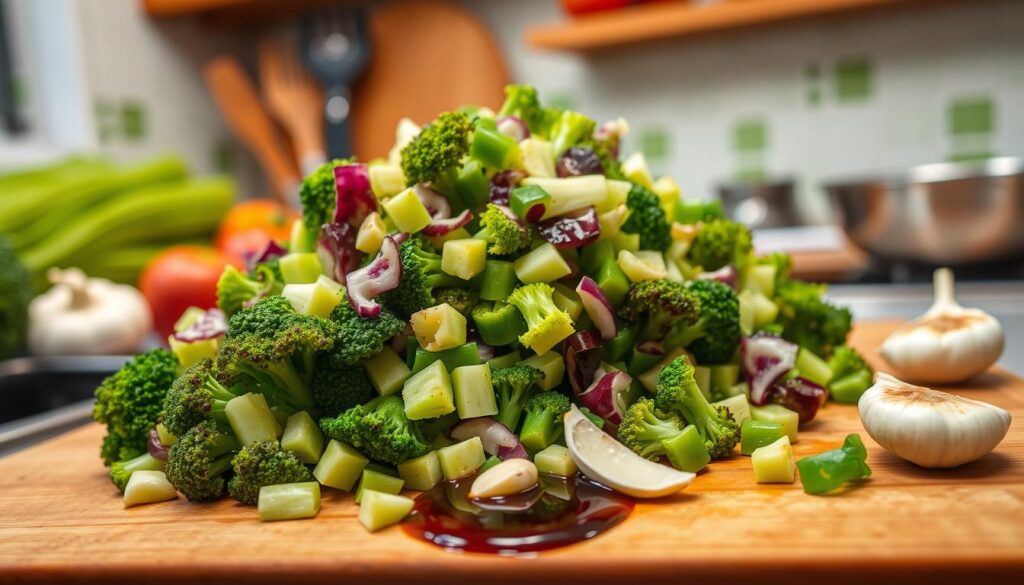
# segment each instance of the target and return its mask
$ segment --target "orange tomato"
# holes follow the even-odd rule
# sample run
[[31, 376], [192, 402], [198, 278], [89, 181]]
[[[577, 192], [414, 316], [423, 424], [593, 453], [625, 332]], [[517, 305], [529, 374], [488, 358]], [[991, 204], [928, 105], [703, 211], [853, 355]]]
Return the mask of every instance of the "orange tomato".
[[232, 262], [239, 266], [244, 262], [243, 257], [246, 252], [260, 251], [270, 239], [286, 243], [290, 237], [292, 223], [300, 216], [297, 212], [276, 201], [268, 200], [250, 200], [235, 205], [222, 220], [215, 239], [215, 246], [229, 256]]
[[140, 277], [139, 288], [149, 303], [153, 314], [155, 330], [163, 337], [170, 335], [177, 320], [188, 307], [195, 306], [205, 309], [216, 307], [216, 284], [224, 268], [229, 262], [227, 256], [215, 248], [189, 245], [170, 246], [148, 262]]

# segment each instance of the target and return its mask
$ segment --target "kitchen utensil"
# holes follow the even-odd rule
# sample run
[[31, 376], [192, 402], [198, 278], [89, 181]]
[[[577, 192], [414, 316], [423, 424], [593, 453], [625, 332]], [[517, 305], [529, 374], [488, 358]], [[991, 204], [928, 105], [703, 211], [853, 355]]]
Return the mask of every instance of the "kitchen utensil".
[[350, 118], [352, 98], [350, 88], [365, 68], [369, 60], [371, 48], [367, 12], [363, 6], [332, 9], [310, 13], [302, 22], [302, 43], [305, 48], [305, 60], [313, 74], [321, 80], [326, 92], [326, 99], [323, 110], [326, 123], [327, 151], [332, 158], [345, 158], [353, 155]]
[[5, 13], [6, 3], [0, 3], [0, 121], [8, 134], [15, 135], [20, 134], [27, 130], [26, 123], [19, 111], [15, 96], [11, 48], [9, 43], [8, 22]]
[[427, 123], [439, 114], [467, 103], [498, 108], [504, 99], [503, 89], [509, 80], [507, 68], [497, 43], [488, 29], [469, 11], [452, 3], [440, 2], [400, 1], [388, 3], [375, 11], [371, 20], [373, 56], [369, 69], [354, 88], [353, 119], [356, 153], [364, 160], [387, 155], [394, 142], [396, 124], [404, 115], [421, 124]]
[[1010, 157], [1001, 157], [975, 163], [942, 163], [917, 166], [906, 171], [871, 177], [826, 182], [825, 187], [837, 210], [841, 224], [852, 241], [879, 258], [894, 261], [963, 265], [1024, 256], [1024, 159]]
[[214, 99], [227, 123], [239, 140], [256, 156], [270, 180], [278, 198], [291, 205], [298, 206], [297, 193], [300, 177], [298, 168], [280, 133], [261, 102], [256, 89], [236, 58], [227, 55], [213, 58], [203, 67], [203, 75]]
[[290, 30], [268, 35], [261, 40], [259, 48], [259, 64], [260, 82], [265, 103], [290, 136], [293, 149], [298, 157], [303, 176], [310, 174], [326, 160], [322, 121], [320, 114], [323, 103], [323, 93], [318, 84], [305, 68], [302, 62], [297, 39]]
[[763, 182], [743, 181], [719, 184], [718, 191], [726, 215], [731, 218], [753, 229], [785, 227], [800, 225], [800, 215], [795, 199], [794, 180], [787, 178]]

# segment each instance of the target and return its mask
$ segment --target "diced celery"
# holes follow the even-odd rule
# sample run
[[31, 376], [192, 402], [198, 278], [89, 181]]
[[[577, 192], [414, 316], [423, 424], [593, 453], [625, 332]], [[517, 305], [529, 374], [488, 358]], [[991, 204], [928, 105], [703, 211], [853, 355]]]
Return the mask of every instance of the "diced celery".
[[331, 440], [313, 471], [313, 475], [321, 484], [345, 491], [350, 491], [369, 462], [369, 460], [350, 446], [335, 440]]
[[653, 188], [653, 181], [646, 158], [642, 152], [637, 151], [632, 154], [622, 163], [621, 168], [623, 175], [632, 182], [639, 184], [649, 189]]
[[455, 411], [452, 386], [449, 374], [442, 361], [436, 361], [407, 379], [403, 387], [402, 393], [407, 417], [411, 420], [418, 420], [438, 417]]
[[343, 287], [331, 278], [321, 274], [314, 283], [304, 284], [289, 284], [285, 286], [281, 293], [290, 303], [297, 313], [326, 318], [343, 299]]
[[666, 451], [666, 455], [672, 465], [678, 470], [694, 473], [704, 468], [711, 460], [703, 439], [695, 426], [691, 424], [684, 428], [683, 432], [669, 440], [661, 441]]
[[301, 219], [297, 219], [292, 224], [289, 245], [289, 250], [294, 253], [299, 252], [315, 252], [315, 237], [309, 233]]
[[386, 199], [396, 195], [406, 188], [407, 181], [400, 165], [380, 164], [371, 164], [368, 170], [371, 188], [376, 198], [381, 199]]
[[458, 479], [477, 471], [483, 464], [486, 459], [481, 439], [475, 436], [469, 439], [443, 448], [438, 451], [440, 466], [445, 479], [452, 480]]
[[125, 508], [137, 505], [171, 500], [177, 498], [177, 493], [163, 471], [149, 470], [137, 470], [132, 472], [125, 487], [123, 498], [123, 504]]
[[373, 386], [381, 396], [386, 396], [400, 391], [404, 383], [411, 375], [411, 370], [401, 358], [390, 347], [385, 346], [380, 353], [364, 361], [363, 365]]
[[594, 279], [609, 301], [614, 307], [619, 307], [623, 302], [631, 285], [626, 275], [619, 266], [615, 258], [611, 257], [604, 260], [600, 265]]
[[754, 310], [754, 326], [759, 327], [774, 322], [778, 314], [778, 306], [763, 294], [758, 292], [755, 292], [750, 294], [750, 300]]
[[491, 373], [490, 368], [487, 364], [458, 367], [451, 372], [456, 408], [460, 419], [465, 419], [483, 416], [491, 416], [498, 413], [495, 395], [491, 380]]
[[832, 378], [832, 372], [829, 364], [815, 354], [808, 350], [800, 347], [795, 364], [800, 376], [825, 388]]
[[516, 350], [511, 352], [492, 358], [486, 362], [492, 371], [498, 369], [514, 365], [522, 359], [520, 353]]
[[708, 367], [699, 365], [694, 367], [694, 379], [698, 387], [707, 399], [711, 398], [711, 369]]
[[673, 360], [685, 352], [680, 348], [676, 348], [668, 353], [659, 363], [639, 376], [638, 379], [642, 386], [650, 392], [654, 392], [659, 378], [661, 369], [667, 365]]
[[755, 292], [759, 292], [770, 298], [774, 296], [774, 292], [776, 276], [776, 266], [773, 264], [763, 264], [750, 267], [748, 278], [746, 282], [746, 288]]
[[487, 259], [485, 265], [480, 290], [480, 299], [494, 301], [505, 301], [517, 285], [517, 280], [514, 267], [512, 262]]
[[483, 125], [478, 125], [473, 133], [473, 138], [470, 145], [470, 157], [491, 168], [504, 169], [520, 162], [519, 146], [515, 139]]
[[633, 349], [636, 342], [636, 331], [635, 327], [629, 327], [620, 325], [615, 337], [602, 343], [602, 356], [606, 362], [617, 362], [624, 359]]
[[631, 252], [628, 250], [620, 250], [617, 257], [617, 262], [623, 273], [634, 283], [639, 282], [666, 278], [667, 273], [663, 257], [658, 252], [644, 251]]
[[639, 234], [635, 233], [628, 233], [620, 231], [611, 240], [616, 250], [620, 251], [624, 250], [632, 252], [636, 252], [640, 250], [640, 241]]
[[710, 365], [711, 372], [710, 383], [710, 391], [713, 396], [727, 396], [730, 388], [735, 385], [739, 375], [739, 366], [735, 364]]
[[432, 247], [439, 249], [443, 248], [445, 242], [453, 240], [458, 240], [471, 238], [473, 236], [463, 227], [461, 227], [442, 235], [426, 237]]
[[436, 451], [443, 448], [454, 444], [455, 442], [446, 435], [442, 433], [436, 436], [430, 443], [430, 448]]
[[403, 488], [404, 480], [398, 477], [393, 476], [370, 469], [364, 469], [358, 486], [354, 496], [354, 503], [359, 504], [362, 500], [363, 493], [370, 490], [388, 494], [399, 494]]
[[484, 206], [489, 200], [490, 182], [485, 169], [479, 161], [468, 159], [460, 170], [455, 182], [457, 195], [467, 207], [474, 209]]
[[569, 212], [596, 205], [605, 201], [609, 195], [604, 175], [584, 175], [562, 178], [528, 177], [521, 184], [526, 185], [537, 185], [544, 189], [551, 197], [551, 202], [547, 205], [542, 220], [563, 215]]
[[372, 256], [376, 254], [380, 249], [384, 239], [388, 234], [387, 229], [381, 216], [376, 212], [372, 212], [363, 221], [357, 233], [355, 245], [356, 249]]
[[180, 341], [171, 334], [168, 338], [168, 343], [171, 350], [175, 355], [183, 368], [186, 368], [206, 358], [214, 359], [219, 349], [221, 338], [217, 338], [187, 342]]
[[321, 500], [320, 487], [318, 483], [313, 481], [296, 483], [261, 486], [258, 499], [258, 511], [262, 522], [298, 519], [315, 517], [319, 512]]
[[600, 230], [599, 241], [607, 241], [610, 243], [621, 231], [622, 226], [628, 218], [629, 211], [626, 205], [621, 205], [608, 211], [598, 214], [598, 221]]
[[418, 347], [414, 347], [412, 373], [416, 374], [428, 366], [438, 361], [442, 362], [447, 370], [451, 371], [458, 367], [470, 365], [477, 365], [482, 363], [476, 343], [472, 342], [454, 348], [433, 352]]
[[519, 142], [519, 147], [521, 163], [521, 167], [530, 177], [541, 177], [552, 178], [556, 176], [554, 162], [555, 156], [552, 144], [548, 141], [537, 138], [528, 138]]
[[450, 240], [446, 241], [443, 246], [441, 267], [443, 272], [467, 281], [485, 270], [486, 254], [487, 241], [479, 239], [469, 238], [468, 239]]
[[544, 373], [544, 377], [537, 385], [543, 390], [548, 390], [553, 388], [560, 384], [565, 374], [565, 364], [561, 354], [554, 352], [548, 352], [542, 355], [533, 355], [519, 362], [522, 365], [530, 366], [539, 369]]
[[534, 462], [537, 467], [539, 472], [552, 474], [564, 477], [572, 477], [578, 470], [578, 469], [567, 448], [561, 445], [553, 444], [540, 451], [534, 455]]
[[363, 495], [359, 513], [359, 521], [368, 531], [373, 532], [400, 522], [411, 512], [415, 502], [407, 497], [367, 490]]
[[789, 436], [783, 436], [771, 444], [755, 449], [750, 456], [756, 483], [792, 483], [795, 479], [795, 464]]
[[323, 267], [316, 253], [290, 253], [280, 258], [279, 262], [280, 270], [286, 284], [303, 284], [314, 283], [323, 272]]
[[785, 435], [781, 424], [777, 422], [769, 421], [748, 420], [741, 425], [741, 454], [745, 455], [749, 455], [759, 448], [773, 443]]
[[460, 346], [466, 344], [466, 330], [467, 322], [465, 317], [447, 303], [426, 308], [414, 313], [410, 317], [411, 326], [420, 346], [428, 351], [439, 351]]
[[751, 419], [750, 407], [745, 394], [738, 394], [722, 400], [712, 403], [713, 406], [723, 406], [729, 410], [735, 420], [736, 424], [741, 425], [745, 422]]
[[541, 282], [550, 282], [571, 274], [572, 270], [553, 245], [549, 243], [545, 243], [540, 246], [516, 259], [513, 264], [516, 275], [520, 281], [526, 284]]
[[784, 432], [789, 438], [791, 442], [797, 442], [798, 438], [798, 426], [799, 420], [797, 412], [787, 409], [779, 404], [771, 404], [763, 406], [751, 406], [750, 409], [752, 421], [763, 421], [776, 422], [781, 424]]
[[415, 192], [413, 188], [409, 188], [383, 202], [382, 206], [399, 231], [410, 233], [419, 232], [431, 222], [431, 216]]
[[616, 253], [613, 242], [600, 240], [583, 248], [580, 254], [579, 265], [584, 272], [592, 277], [596, 278], [596, 274], [602, 263], [608, 259], [615, 260]]
[[479, 473], [482, 473], [495, 466], [501, 462], [501, 459], [494, 455], [492, 455], [487, 457], [483, 464], [479, 469]]
[[615, 208], [626, 203], [630, 189], [631, 190], [632, 184], [628, 181], [610, 179], [606, 181], [607, 195], [606, 199], [595, 206], [598, 213], [603, 213]]
[[281, 447], [286, 450], [293, 451], [305, 464], [317, 464], [323, 452], [324, 438], [322, 431], [317, 424], [307, 412], [299, 411], [288, 417], [281, 439]]
[[282, 431], [274, 415], [269, 407], [263, 394], [248, 393], [231, 399], [225, 406], [225, 413], [229, 424], [242, 445], [247, 445], [252, 442], [276, 440]]
[[754, 303], [753, 295], [750, 290], [743, 290], [737, 295], [739, 306], [739, 319], [741, 334], [747, 336], [753, 333], [755, 325], [756, 309]]
[[672, 177], [664, 176], [654, 182], [652, 186], [652, 191], [658, 196], [667, 219], [674, 217], [675, 204], [681, 198], [681, 190], [678, 184]]
[[408, 489], [423, 491], [428, 490], [436, 485], [443, 478], [437, 451], [430, 451], [426, 455], [405, 461], [397, 466], [398, 472]]
[[556, 307], [566, 312], [571, 317], [574, 322], [578, 320], [583, 310], [583, 304], [578, 294], [571, 288], [560, 282], [555, 282], [551, 284], [553, 291], [552, 298]]

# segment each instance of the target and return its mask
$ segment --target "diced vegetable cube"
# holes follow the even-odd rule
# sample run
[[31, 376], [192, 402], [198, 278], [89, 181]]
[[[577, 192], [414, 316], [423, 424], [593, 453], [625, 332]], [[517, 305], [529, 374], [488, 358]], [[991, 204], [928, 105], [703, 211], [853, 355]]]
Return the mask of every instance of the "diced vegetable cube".
[[399, 477], [395, 477], [381, 472], [370, 469], [365, 469], [363, 473], [354, 497], [354, 503], [361, 504], [363, 493], [369, 490], [389, 494], [399, 494], [403, 488], [404, 480]]
[[491, 371], [489, 366], [485, 364], [465, 366], [454, 369], [451, 374], [457, 411], [460, 419], [465, 419], [483, 416], [491, 416], [498, 413], [495, 395], [491, 380]]
[[371, 490], [366, 490], [363, 495], [359, 513], [359, 521], [368, 531], [373, 532], [400, 522], [412, 511], [414, 504], [412, 499], [398, 495], [383, 493]]
[[187, 342], [180, 341], [172, 335], [167, 337], [170, 350], [174, 353], [182, 367], [186, 368], [206, 358], [214, 359], [219, 349], [221, 338], [217, 338]]
[[653, 189], [653, 181], [646, 158], [642, 152], [636, 151], [624, 161], [621, 168], [623, 175], [632, 182], [637, 183], [649, 189]]
[[295, 453], [304, 464], [317, 464], [323, 452], [324, 440], [323, 433], [317, 424], [307, 412], [300, 411], [288, 417], [281, 440], [281, 448]]
[[736, 364], [711, 365], [710, 390], [712, 395], [717, 396], [726, 396], [739, 377], [739, 366]]
[[560, 282], [555, 282], [551, 284], [553, 290], [552, 299], [556, 307], [567, 313], [571, 317], [574, 322], [579, 318], [583, 310], [583, 304], [578, 294], [571, 288]]
[[319, 512], [321, 500], [320, 486], [316, 481], [262, 486], [258, 498], [258, 511], [262, 522], [298, 519], [315, 517]]
[[132, 473], [126, 485], [123, 498], [123, 504], [125, 508], [137, 505], [171, 500], [177, 498], [177, 493], [163, 471], [147, 470], [137, 470]]
[[504, 301], [516, 287], [518, 283], [512, 262], [488, 259], [486, 260], [480, 288], [480, 299], [494, 301]]
[[464, 280], [468, 280], [481, 273], [485, 269], [487, 241], [481, 239], [467, 238], [468, 239], [449, 240], [444, 242], [442, 253], [442, 262], [441, 267], [443, 272], [455, 276]]
[[521, 361], [521, 355], [517, 350], [490, 359], [486, 363], [492, 371], [498, 369], [511, 366]]
[[789, 436], [782, 436], [773, 443], [756, 449], [750, 456], [756, 483], [792, 483], [795, 479], [795, 464]]
[[801, 376], [821, 386], [826, 387], [832, 378], [832, 370], [826, 362], [812, 352], [806, 349], [801, 347], [798, 353], [795, 366]]
[[377, 199], [387, 199], [399, 193], [406, 188], [406, 178], [400, 165], [380, 164], [370, 164], [368, 171], [372, 191]]
[[554, 162], [555, 156], [553, 146], [549, 141], [536, 138], [528, 138], [519, 142], [521, 166], [528, 176], [552, 178], [556, 176]]
[[677, 182], [671, 177], [667, 176], [661, 177], [652, 184], [652, 190], [658, 197], [661, 203], [662, 208], [668, 218], [674, 217], [674, 213], [676, 202], [681, 198], [681, 189]]
[[745, 455], [749, 455], [759, 448], [773, 443], [785, 435], [781, 424], [773, 421], [765, 421], [749, 420], [741, 424], [741, 454]]
[[520, 156], [518, 143], [515, 139], [485, 125], [477, 125], [474, 131], [469, 153], [472, 159], [476, 160], [488, 167], [502, 169], [519, 162]]
[[483, 465], [486, 458], [481, 439], [477, 437], [473, 437], [467, 440], [442, 448], [437, 452], [442, 472], [446, 480], [454, 480], [470, 474], [476, 471]]
[[627, 276], [619, 266], [615, 258], [608, 258], [601, 262], [594, 277], [595, 280], [613, 307], [619, 307], [624, 300], [631, 285]]
[[[638, 376], [638, 380], [644, 388], [650, 392], [655, 392], [659, 376], [662, 368], [669, 364], [670, 362], [684, 353], [681, 348], [676, 348], [663, 357], [660, 362], [656, 365]], [[695, 370], [695, 379], [696, 377], [696, 368]]]
[[225, 406], [225, 412], [228, 422], [242, 446], [258, 441], [276, 440], [281, 433], [281, 429], [263, 394], [248, 393], [231, 399]]
[[774, 296], [774, 292], [776, 277], [776, 264], [764, 264], [762, 265], [755, 265], [750, 268], [746, 285], [747, 289], [755, 292], [759, 292], [769, 298]]
[[732, 415], [736, 423], [740, 425], [751, 419], [750, 407], [745, 394], [737, 394], [725, 399], [712, 403], [713, 406], [722, 406], [728, 409]]
[[465, 317], [447, 303], [426, 308], [412, 314], [410, 318], [411, 326], [420, 346], [429, 351], [439, 351], [460, 346], [466, 344], [466, 330], [467, 322]]
[[433, 487], [443, 478], [437, 451], [430, 451], [425, 455], [400, 463], [397, 467], [399, 475], [404, 481], [408, 489], [424, 491]]
[[453, 348], [434, 352], [418, 347], [413, 348], [413, 364], [411, 370], [414, 375], [436, 361], [441, 361], [447, 370], [451, 371], [458, 367], [469, 365], [477, 365], [482, 363], [476, 343], [472, 342]]
[[560, 384], [565, 374], [565, 364], [563, 358], [559, 353], [553, 352], [548, 352], [542, 355], [533, 355], [519, 362], [522, 365], [526, 365], [539, 369], [544, 373], [544, 377], [537, 385], [543, 390], [549, 390]]
[[552, 474], [564, 477], [572, 477], [578, 470], [578, 469], [567, 448], [561, 445], [553, 444], [540, 451], [534, 455], [534, 462], [537, 467], [539, 472]]
[[456, 190], [459, 197], [466, 206], [472, 209], [484, 206], [489, 201], [490, 183], [485, 167], [478, 161], [469, 158], [461, 168], [456, 179]]
[[658, 252], [642, 251], [632, 252], [628, 250], [620, 250], [617, 259], [618, 265], [626, 276], [634, 283], [643, 281], [663, 279], [667, 276], [666, 267], [663, 257]]
[[546, 210], [541, 219], [547, 219], [563, 215], [573, 211], [600, 204], [606, 200], [608, 195], [608, 190], [605, 177], [601, 175], [584, 175], [561, 178], [528, 177], [523, 181], [522, 185], [537, 185], [544, 189], [551, 197], [550, 203], [546, 206]]
[[478, 471], [478, 473], [482, 473], [495, 466], [501, 462], [501, 459], [494, 455], [489, 455], [483, 464]]
[[431, 223], [431, 216], [415, 192], [413, 188], [408, 188], [398, 194], [383, 202], [382, 206], [399, 231], [410, 233], [416, 233]]
[[357, 233], [355, 245], [356, 249], [372, 256], [376, 254], [381, 249], [384, 238], [389, 234], [383, 220], [377, 212], [371, 212], [364, 220]]
[[517, 258], [513, 263], [516, 275], [520, 281], [526, 284], [541, 282], [551, 282], [570, 274], [573, 271], [551, 243], [544, 243], [533, 250]]
[[369, 462], [369, 460], [350, 446], [335, 440], [331, 440], [313, 471], [313, 475], [321, 484], [345, 491], [350, 491]]
[[381, 396], [386, 396], [400, 391], [404, 383], [412, 374], [410, 369], [402, 359], [389, 347], [385, 346], [381, 352], [363, 362], [365, 370], [373, 386]]
[[316, 253], [310, 252], [306, 253], [294, 253], [288, 254], [280, 258], [279, 264], [281, 272], [286, 284], [303, 284], [314, 283], [323, 272], [323, 267]]
[[599, 213], [603, 213], [615, 208], [626, 203], [628, 194], [632, 187], [632, 185], [629, 181], [608, 179], [606, 182], [607, 196], [605, 200], [597, 204], [596, 209]]
[[621, 231], [612, 238], [612, 242], [616, 250], [619, 251], [625, 250], [633, 253], [640, 251], [640, 238], [638, 233], [627, 233]]
[[698, 387], [704, 395], [706, 399], [711, 397], [711, 369], [706, 366], [694, 366], [694, 379]]
[[791, 442], [797, 442], [798, 436], [798, 432], [799, 414], [778, 404], [770, 404], [764, 406], [756, 407], [751, 405], [750, 409], [752, 420], [757, 421], [764, 421], [781, 423], [783, 431], [789, 438]]
[[453, 392], [450, 377], [442, 361], [436, 361], [407, 379], [403, 387], [402, 393], [407, 417], [411, 420], [418, 420], [438, 417], [455, 411]]
[[290, 284], [285, 286], [281, 293], [298, 313], [326, 318], [343, 299], [343, 288], [339, 283], [328, 277], [321, 274], [314, 283], [306, 284]]

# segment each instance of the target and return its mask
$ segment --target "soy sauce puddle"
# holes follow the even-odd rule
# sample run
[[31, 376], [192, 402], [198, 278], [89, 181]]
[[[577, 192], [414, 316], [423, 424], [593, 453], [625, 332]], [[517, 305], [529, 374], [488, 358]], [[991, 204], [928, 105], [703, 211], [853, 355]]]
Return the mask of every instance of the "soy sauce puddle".
[[454, 552], [472, 552], [496, 554], [506, 556], [529, 556], [539, 552], [591, 539], [621, 523], [633, 511], [634, 501], [580, 475], [570, 478], [542, 475], [539, 487], [511, 497], [474, 501], [466, 497], [475, 476], [451, 482], [443, 482], [418, 496], [412, 513], [402, 527], [406, 534]]

